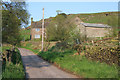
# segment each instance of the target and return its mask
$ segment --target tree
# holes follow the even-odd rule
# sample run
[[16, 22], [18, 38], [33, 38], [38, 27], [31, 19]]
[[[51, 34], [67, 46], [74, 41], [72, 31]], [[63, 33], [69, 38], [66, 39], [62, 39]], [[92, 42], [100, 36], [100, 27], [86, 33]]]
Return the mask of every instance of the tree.
[[57, 14], [61, 14], [59, 13], [63, 11], [60, 10], [56, 10]]
[[14, 45], [19, 44], [22, 38], [21, 39], [20, 32], [21, 26], [24, 26], [28, 24], [29, 15], [26, 8], [26, 4], [23, 0], [23, 2], [2, 2], [2, 35], [3, 43], [7, 43], [16, 46]]
[[15, 45], [21, 41], [19, 40], [21, 40], [19, 31], [20, 29], [20, 21], [14, 14], [10, 14], [8, 10], [4, 10], [3, 12], [2, 10], [3, 15], [2, 20], [2, 37], [3, 43], [7, 43], [10, 44]]
[[68, 42], [66, 41], [70, 38], [71, 34], [73, 31], [75, 27], [73, 23], [71, 23], [67, 18], [67, 14], [65, 17], [65, 14], [60, 14], [56, 16], [48, 26], [46, 31], [47, 33], [47, 38], [50, 40], [55, 40], [63, 42]]
[[[79, 53], [81, 50], [81, 49], [83, 49], [83, 47], [85, 39], [85, 35], [81, 34], [80, 29], [72, 22], [74, 21], [69, 19], [68, 20], [67, 15], [63, 14], [59, 14], [54, 18], [53, 19], [47, 27], [46, 29], [47, 37], [48, 41], [60, 41], [63, 47], [66, 48], [66, 47], [69, 48], [73, 49], [77, 49]], [[81, 46], [76, 46], [76, 45], [80, 45]]]

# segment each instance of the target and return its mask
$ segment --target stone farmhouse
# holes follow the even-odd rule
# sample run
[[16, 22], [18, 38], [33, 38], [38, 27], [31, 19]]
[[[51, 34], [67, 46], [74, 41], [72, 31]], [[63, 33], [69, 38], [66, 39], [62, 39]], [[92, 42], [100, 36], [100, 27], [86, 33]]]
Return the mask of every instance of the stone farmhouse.
[[[81, 34], [82, 34], [87, 37], [103, 37], [107, 35], [108, 34], [109, 34], [110, 29], [111, 31], [111, 26], [110, 26], [103, 24], [99, 24], [89, 23], [85, 23], [82, 21], [81, 20], [79, 17], [75, 17], [77, 18], [73, 19], [75, 24], [77, 25], [77, 30], [80, 30]], [[34, 23], [33, 18], [31, 18], [31, 39], [34, 39], [41, 38], [42, 34], [42, 22], [41, 21], [35, 22]], [[44, 24], [45, 24], [44, 28], [45, 26], [44, 30], [45, 30], [47, 26], [50, 22], [52, 20], [46, 20]]]
[[[42, 34], [42, 21], [35, 22], [34, 23], [33, 18], [31, 18], [31, 31], [30, 32], [31, 40], [36, 39], [37, 39], [41, 38]], [[48, 22], [47, 20], [44, 24], [44, 31], [46, 27], [49, 23], [50, 21], [50, 20]], [[44, 34], [45, 36], [45, 33]]]

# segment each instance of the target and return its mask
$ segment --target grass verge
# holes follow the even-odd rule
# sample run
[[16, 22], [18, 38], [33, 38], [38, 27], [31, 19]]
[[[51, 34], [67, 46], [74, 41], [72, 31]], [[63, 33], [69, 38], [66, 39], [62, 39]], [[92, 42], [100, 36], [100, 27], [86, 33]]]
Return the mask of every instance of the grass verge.
[[[53, 47], [47, 51], [43, 52], [39, 52], [37, 55], [41, 56], [43, 59], [52, 63], [53, 63], [58, 66], [64, 70], [69, 71], [67, 72], [72, 72], [72, 73], [85, 78], [118, 78], [118, 69], [117, 69], [118, 67], [114, 65], [111, 66], [106, 64], [107, 63], [102, 63], [94, 61], [92, 61], [88, 59], [84, 56], [79, 55], [75, 55], [73, 54], [77, 52], [73, 50], [65, 50], [61, 52], [57, 52], [59, 51], [54, 47]], [[34, 52], [35, 54], [36, 52], [37, 51], [30, 48], [24, 47], [25, 48], [30, 50]]]
[[[12, 53], [12, 62], [10, 63], [7, 61], [3, 61], [2, 66], [2, 76], [3, 80], [5, 78], [18, 78], [23, 80], [25, 78], [25, 74], [22, 61], [21, 58], [21, 57], [20, 53], [18, 49], [17, 50], [16, 48], [14, 53]], [[5, 51], [3, 50], [10, 49], [10, 47], [7, 47], [3, 46], [2, 50]]]
[[32, 51], [36, 54], [40, 53], [39, 52], [39, 49], [33, 49], [29, 47], [22, 46], [19, 48], [24, 48]]
[[63, 69], [67, 70], [74, 73], [74, 74], [85, 77], [86, 78], [118, 78], [118, 70], [116, 66], [114, 65], [110, 66], [104, 63], [102, 63], [94, 61], [89, 60], [84, 56], [78, 55], [74, 55], [74, 51], [67, 50], [67, 51], [57, 53], [59, 52], [56, 52], [48, 51], [44, 52], [40, 52], [38, 55], [42, 57], [42, 58], [46, 60], [54, 63], [58, 65]]

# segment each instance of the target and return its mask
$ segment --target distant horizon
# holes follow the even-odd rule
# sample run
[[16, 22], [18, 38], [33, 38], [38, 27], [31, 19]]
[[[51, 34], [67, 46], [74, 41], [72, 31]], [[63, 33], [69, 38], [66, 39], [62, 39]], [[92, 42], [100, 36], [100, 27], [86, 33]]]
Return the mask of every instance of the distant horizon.
[[32, 17], [33, 17], [33, 21], [38, 21], [42, 19], [42, 8], [45, 8], [45, 15], [44, 13], [45, 19], [48, 19], [50, 17], [55, 17], [57, 15], [56, 10], [60, 10], [63, 11], [60, 13], [71, 14], [89, 14], [96, 13], [111, 12], [118, 12], [118, 3], [116, 2], [27, 2], [28, 7], [27, 8], [30, 14], [31, 15], [29, 21], [29, 25], [27, 26], [30, 26], [31, 18]]

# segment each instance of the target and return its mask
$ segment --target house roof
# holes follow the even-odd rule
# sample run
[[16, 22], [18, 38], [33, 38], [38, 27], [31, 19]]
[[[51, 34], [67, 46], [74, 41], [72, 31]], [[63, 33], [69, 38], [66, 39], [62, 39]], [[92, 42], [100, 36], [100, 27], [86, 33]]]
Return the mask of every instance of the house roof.
[[[42, 28], [42, 22], [40, 21], [38, 22], [32, 22], [32, 28]], [[49, 23], [50, 22], [44, 22], [44, 27], [46, 27]]]
[[112, 27], [105, 24], [101, 24], [89, 23], [79, 23], [85, 26], [86, 27], [91, 27], [104, 28], [109, 28]]
[[40, 22], [32, 22], [32, 28], [41, 28], [42, 27], [42, 23]]

